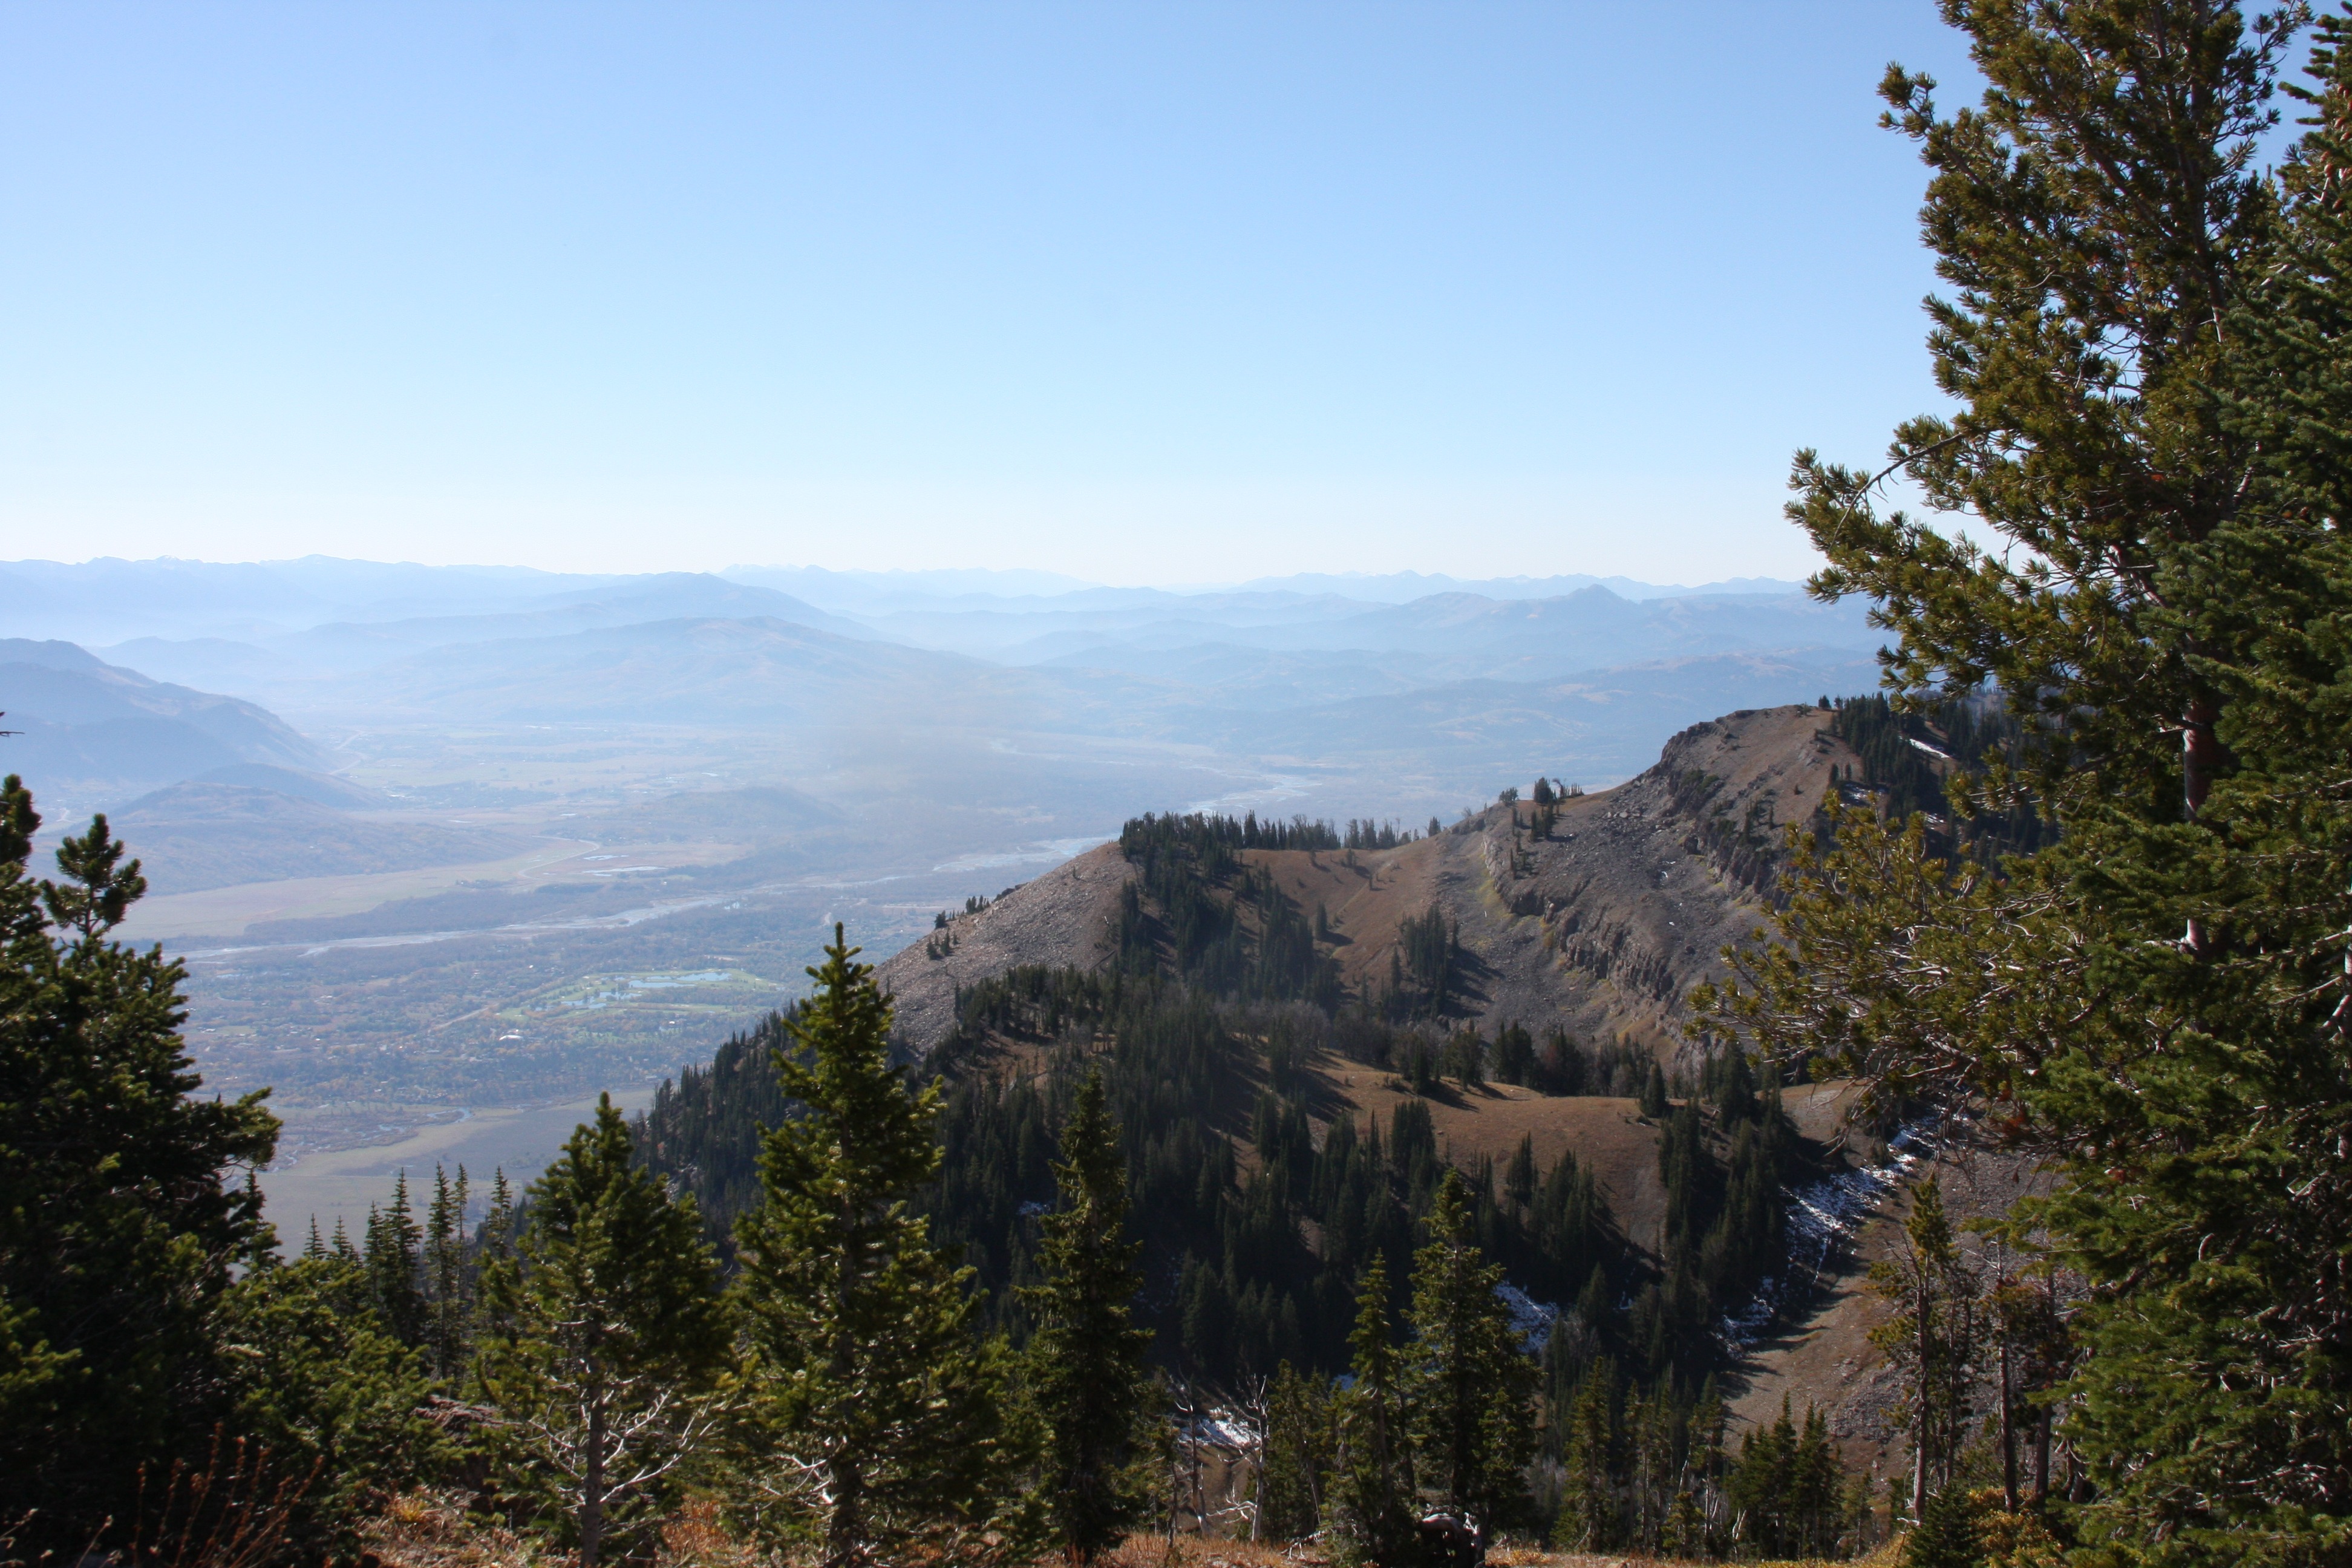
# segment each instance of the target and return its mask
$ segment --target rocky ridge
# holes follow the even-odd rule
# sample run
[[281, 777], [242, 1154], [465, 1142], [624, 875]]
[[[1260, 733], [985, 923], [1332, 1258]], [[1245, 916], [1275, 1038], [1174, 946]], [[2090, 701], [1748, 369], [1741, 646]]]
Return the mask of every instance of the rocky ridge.
[[[1250, 852], [1302, 910], [1325, 909], [1344, 982], [1366, 995], [1386, 981], [1404, 922], [1434, 907], [1457, 929], [1466, 963], [1450, 1016], [1491, 1033], [1510, 1021], [1539, 1030], [1559, 1022], [1587, 1040], [1637, 1043], [1670, 1061], [1685, 1050], [1683, 999], [1697, 982], [1722, 974], [1721, 949], [1751, 937], [1766, 913], [1783, 827], [1810, 818], [1831, 786], [1831, 768], [1855, 760], [1828, 731], [1828, 711], [1809, 706], [1746, 710], [1692, 727], [1670, 741], [1656, 765], [1617, 788], [1562, 800], [1549, 837], [1536, 836], [1536, 808], [1527, 801], [1491, 806], [1434, 837], [1386, 851]], [[1006, 894], [884, 963], [879, 979], [897, 998], [900, 1047], [913, 1056], [929, 1052], [952, 1027], [957, 990], [1023, 963], [1100, 968], [1113, 960], [1119, 890], [1134, 875], [1114, 845], [1104, 845]]]

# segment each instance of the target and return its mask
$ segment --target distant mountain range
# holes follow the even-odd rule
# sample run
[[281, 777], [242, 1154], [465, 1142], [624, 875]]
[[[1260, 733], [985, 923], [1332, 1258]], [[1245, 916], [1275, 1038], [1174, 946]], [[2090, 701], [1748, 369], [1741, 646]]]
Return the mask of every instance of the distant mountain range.
[[1598, 585], [1625, 599], [1794, 593], [1803, 585], [1794, 581], [1757, 577], [1734, 578], [1694, 586], [1653, 584], [1618, 575], [1566, 574], [1464, 580], [1439, 574], [1403, 572], [1389, 574], [1298, 574], [1282, 577], [1261, 577], [1241, 584], [1238, 591], [1328, 594], [1355, 599], [1400, 604], [1438, 594], [1460, 593], [1501, 599], [1556, 598]]
[[376, 626], [641, 604], [633, 619], [694, 614], [785, 614], [777, 599], [745, 599], [730, 611], [708, 584], [716, 580], [796, 599], [810, 613], [868, 621], [901, 614], [1105, 614], [1152, 609], [1185, 619], [1315, 618], [1454, 593], [1497, 600], [1557, 599], [1598, 586], [1622, 600], [1794, 595], [1801, 584], [1756, 577], [1685, 587], [1584, 574], [1463, 580], [1441, 574], [1305, 574], [1198, 590], [1108, 587], [1047, 572], [961, 570], [842, 572], [813, 567], [735, 566], [722, 574], [569, 574], [510, 567], [440, 567], [314, 557], [271, 563], [212, 563], [179, 559], [0, 562], [0, 634], [103, 647], [145, 638], [262, 643], [340, 623]]
[[251, 702], [163, 682], [106, 662], [70, 643], [0, 637], [0, 711], [6, 712], [5, 727], [21, 732], [8, 740], [0, 768], [37, 777], [133, 790], [241, 763], [310, 770], [322, 760], [315, 744], [274, 714]]
[[[0, 564], [0, 629], [73, 636], [116, 664], [304, 715], [378, 710], [385, 700], [419, 713], [445, 701], [477, 716], [578, 706], [577, 690], [529, 695], [532, 683], [595, 673], [620, 710], [687, 697], [702, 711], [765, 714], [784, 700], [808, 710], [856, 663], [883, 681], [924, 680], [927, 693], [960, 691], [958, 716], [988, 723], [996, 701], [1069, 712], [1115, 703], [1128, 729], [1149, 728], [1143, 714], [1209, 707], [1252, 712], [1315, 707], [1470, 681], [1558, 682], [1632, 665], [1725, 655], [1841, 667], [1874, 653], [1881, 638], [1857, 605], [1821, 605], [1790, 584], [1748, 580], [1686, 591], [1583, 576], [1465, 582], [1421, 574], [1300, 575], [1208, 593], [1087, 586], [1045, 574], [963, 572], [834, 573], [807, 568], [607, 577], [310, 560], [241, 567], [177, 561]], [[802, 647], [772, 673], [825, 665], [805, 697], [744, 700], [756, 669], [730, 670], [720, 682], [732, 695], [669, 691], [661, 665], [708, 669], [714, 633], [684, 628], [720, 621], [768, 624], [737, 641], [769, 650], [780, 625], [801, 628]], [[985, 679], [966, 664], [884, 655], [875, 643], [1040, 672], [1034, 680]], [[877, 709], [848, 681], [861, 722], [887, 719], [892, 706], [929, 700], [910, 685]], [[816, 657], [818, 637], [863, 646]]]
[[28, 560], [0, 563], [0, 633], [103, 644], [137, 637], [251, 638], [311, 627], [336, 620], [373, 621], [523, 608], [550, 594], [590, 589], [622, 579], [499, 567], [435, 567], [313, 557], [274, 563], [215, 563], [164, 558], [137, 562], [109, 558], [69, 563]]
[[777, 592], [702, 574], [667, 573], [596, 587], [548, 593], [522, 607], [380, 620], [341, 619], [246, 641], [217, 637], [174, 639], [149, 635], [107, 647], [108, 656], [207, 684], [263, 692], [281, 700], [289, 685], [368, 670], [428, 651], [457, 645], [518, 642], [687, 617], [772, 617], [850, 637], [873, 638], [875, 631]]
[[[242, 870], [260, 879], [499, 860], [513, 848], [461, 822], [330, 832], [322, 813], [355, 818], [557, 802], [608, 822], [620, 802], [720, 785], [743, 796], [739, 828], [716, 799], [692, 815], [694, 842], [738, 847], [856, 843], [877, 859], [1032, 857], [1036, 841], [1080, 840], [1139, 810], [1214, 800], [1317, 796], [1335, 814], [1392, 813], [1414, 820], [1540, 772], [1596, 787], [1638, 772], [1669, 734], [1710, 714], [1866, 689], [1881, 638], [1857, 604], [1821, 605], [1789, 584], [1744, 580], [1683, 591], [1587, 576], [1467, 581], [1421, 574], [1299, 575], [1202, 592], [1096, 586], [1038, 573], [846, 573], [775, 568], [613, 576], [312, 559], [245, 565], [181, 561], [0, 563], [0, 631], [41, 633], [0, 641], [0, 706], [21, 731], [0, 755], [61, 810], [131, 809], [175, 887], [213, 886]], [[744, 788], [793, 791], [791, 823]], [[907, 811], [921, 799], [926, 848], [914, 852]]]

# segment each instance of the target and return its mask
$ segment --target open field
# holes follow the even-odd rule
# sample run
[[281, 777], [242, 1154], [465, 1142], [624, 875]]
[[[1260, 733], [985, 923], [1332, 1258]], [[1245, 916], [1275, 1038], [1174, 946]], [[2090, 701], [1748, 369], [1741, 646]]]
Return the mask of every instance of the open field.
[[[551, 1106], [462, 1110], [457, 1115], [401, 1132], [383, 1127], [388, 1142], [315, 1153], [275, 1165], [261, 1178], [269, 1216], [288, 1247], [299, 1247], [312, 1217], [328, 1237], [340, 1221], [357, 1243], [370, 1206], [386, 1202], [397, 1178], [405, 1172], [413, 1202], [420, 1210], [429, 1197], [435, 1166], [465, 1167], [473, 1183], [474, 1215], [478, 1219], [489, 1196], [493, 1173], [501, 1168], [518, 1193], [553, 1158], [577, 1124], [593, 1115], [596, 1102], [593, 1095]], [[639, 1082], [610, 1087], [615, 1104], [632, 1113], [652, 1100], [654, 1085]]]
[[121, 931], [125, 940], [142, 942], [172, 938], [235, 937], [257, 921], [328, 918], [364, 911], [395, 900], [418, 898], [456, 888], [522, 879], [598, 848], [593, 840], [556, 841], [544, 849], [492, 861], [379, 873], [243, 883], [185, 893], [150, 896], [135, 907]]

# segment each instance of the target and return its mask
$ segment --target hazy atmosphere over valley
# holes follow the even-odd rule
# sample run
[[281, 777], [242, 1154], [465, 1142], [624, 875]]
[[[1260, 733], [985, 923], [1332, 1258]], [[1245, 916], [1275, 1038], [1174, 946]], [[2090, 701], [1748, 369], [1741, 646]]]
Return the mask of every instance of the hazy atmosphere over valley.
[[0, 710], [9, 714], [8, 765], [36, 785], [53, 837], [102, 809], [142, 859], [151, 888], [126, 931], [187, 960], [194, 1054], [209, 1083], [229, 1091], [267, 1085], [288, 1129], [270, 1185], [290, 1207], [357, 1219], [400, 1165], [544, 1159], [583, 1094], [611, 1089], [629, 1102], [795, 994], [833, 921], [881, 957], [920, 939], [940, 911], [1025, 881], [1153, 809], [1449, 824], [1504, 785], [1547, 774], [1592, 790], [1641, 772], [1675, 731], [1720, 713], [1868, 688], [1880, 639], [1856, 605], [1813, 603], [1794, 584], [1309, 574], [1182, 592], [1097, 586], [1034, 572], [762, 569], [608, 576], [318, 559], [243, 565], [180, 561], [0, 563]]

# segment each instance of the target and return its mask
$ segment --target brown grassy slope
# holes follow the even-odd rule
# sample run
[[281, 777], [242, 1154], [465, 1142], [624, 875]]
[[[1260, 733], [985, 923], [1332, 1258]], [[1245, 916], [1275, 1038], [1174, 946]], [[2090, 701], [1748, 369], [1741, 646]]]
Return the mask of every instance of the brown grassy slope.
[[[1719, 950], [1759, 925], [1781, 826], [1811, 816], [1823, 795], [1831, 765], [1855, 761], [1826, 731], [1828, 713], [1809, 706], [1738, 712], [1687, 730], [1668, 743], [1658, 765], [1622, 786], [1567, 802], [1548, 841], [1525, 836], [1532, 807], [1494, 807], [1435, 838], [1378, 852], [1251, 852], [1305, 913], [1323, 904], [1339, 937], [1331, 950], [1350, 989], [1365, 994], [1386, 984], [1401, 923], [1434, 904], [1457, 923], [1470, 963], [1455, 1017], [1493, 1030], [1515, 1019], [1540, 1032], [1558, 1022], [1590, 1040], [1630, 1039], [1671, 1058], [1681, 1047], [1682, 999], [1696, 982], [1720, 973]], [[1132, 876], [1115, 846], [1104, 846], [1013, 891], [985, 910], [952, 922], [953, 955], [933, 960], [921, 942], [882, 964], [880, 980], [898, 999], [898, 1034], [906, 1049], [928, 1052], [951, 1027], [954, 989], [1026, 963], [1097, 968], [1109, 962], [1118, 889]], [[1737, 825], [1733, 835], [1707, 832], [1717, 819]]]
[[1781, 830], [1816, 812], [1833, 764], [1851, 765], [1854, 755], [1827, 733], [1828, 712], [1809, 706], [1744, 711], [1696, 726], [1672, 740], [1655, 766], [1620, 787], [1564, 802], [1549, 838], [1532, 837], [1533, 806], [1494, 806], [1438, 837], [1384, 852], [1256, 854], [1302, 910], [1323, 904], [1339, 938], [1332, 951], [1351, 990], [1366, 995], [1386, 984], [1402, 923], [1434, 905], [1457, 924], [1470, 972], [1454, 1011], [1488, 1034], [1514, 1020], [1540, 1032], [1557, 1023], [1589, 1041], [1630, 1040], [1671, 1061], [1683, 1048], [1684, 998], [1698, 981], [1721, 975], [1720, 950], [1758, 929], [1777, 868]]
[[[1323, 905], [1338, 936], [1329, 950], [1351, 992], [1368, 995], [1386, 985], [1402, 923], [1434, 904], [1458, 924], [1470, 974], [1449, 1023], [1476, 1022], [1487, 1035], [1514, 1019], [1540, 1033], [1559, 1022], [1590, 1040], [1631, 1039], [1670, 1058], [1680, 1047], [1681, 999], [1696, 981], [1720, 973], [1719, 948], [1755, 929], [1769, 879], [1779, 825], [1811, 815], [1835, 763], [1854, 758], [1826, 734], [1826, 711], [1796, 707], [1735, 713], [1675, 736], [1655, 768], [1614, 790], [1566, 802], [1550, 840], [1526, 837], [1531, 806], [1494, 807], [1454, 830], [1388, 851], [1249, 852], [1303, 912]], [[881, 965], [879, 980], [896, 997], [898, 1042], [909, 1053], [929, 1052], [952, 1027], [955, 990], [1026, 963], [1097, 969], [1112, 961], [1119, 889], [1134, 876], [1115, 846], [1107, 844], [951, 922], [952, 952], [935, 959], [938, 942], [918, 942]], [[1492, 1085], [1471, 1092], [1450, 1088], [1430, 1104], [1440, 1144], [1462, 1165], [1483, 1156], [1504, 1162], [1528, 1134], [1544, 1168], [1570, 1149], [1597, 1173], [1617, 1224], [1634, 1245], [1654, 1248], [1664, 1207], [1653, 1127], [1641, 1121], [1631, 1100], [1548, 1096]], [[1388, 1074], [1328, 1054], [1314, 1063], [1320, 1088], [1311, 1098], [1318, 1134], [1340, 1115], [1386, 1128], [1402, 1094]], [[1720, 811], [1754, 826], [1755, 844], [1707, 844], [1706, 823]], [[1013, 1071], [1026, 1057], [1016, 1049], [987, 1059]], [[1523, 825], [1515, 862], [1513, 821]]]
[[[1527, 1136], [1532, 1139], [1538, 1170], [1549, 1170], [1565, 1152], [1594, 1171], [1617, 1226], [1638, 1247], [1655, 1247], [1664, 1214], [1664, 1193], [1656, 1153], [1658, 1128], [1640, 1118], [1633, 1100], [1594, 1097], [1551, 1097], [1521, 1088], [1491, 1084], [1470, 1091], [1449, 1083], [1427, 1100], [1441, 1155], [1460, 1167], [1487, 1157], [1501, 1166]], [[1413, 1097], [1392, 1075], [1327, 1053], [1312, 1064], [1332, 1096], [1317, 1106], [1318, 1124], [1347, 1113], [1360, 1130], [1376, 1121], [1385, 1140], [1397, 1105]]]

